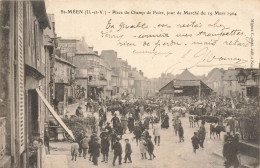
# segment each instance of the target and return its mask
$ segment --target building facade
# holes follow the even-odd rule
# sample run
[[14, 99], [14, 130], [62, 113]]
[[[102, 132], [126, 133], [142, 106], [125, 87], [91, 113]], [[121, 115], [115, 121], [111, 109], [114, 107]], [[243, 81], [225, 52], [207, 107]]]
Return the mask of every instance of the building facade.
[[[0, 1], [0, 22], [4, 24], [0, 34], [1, 38], [1, 78], [0, 84], [1, 94], [1, 131], [1, 138], [6, 140], [1, 142], [1, 147], [0, 167], [13, 167], [18, 168], [35, 166], [42, 167], [44, 160], [45, 151], [42, 144], [44, 137], [44, 130], [46, 110], [41, 100], [35, 90], [36, 88], [46, 95], [49, 95], [49, 89], [48, 80], [43, 78], [51, 76], [47, 70], [52, 50], [44, 46], [44, 40], [43, 29], [50, 28], [50, 23], [46, 13], [44, 1]], [[33, 145], [38, 147], [37, 153], [30, 152], [29, 148]], [[36, 159], [31, 158], [36, 155]]]

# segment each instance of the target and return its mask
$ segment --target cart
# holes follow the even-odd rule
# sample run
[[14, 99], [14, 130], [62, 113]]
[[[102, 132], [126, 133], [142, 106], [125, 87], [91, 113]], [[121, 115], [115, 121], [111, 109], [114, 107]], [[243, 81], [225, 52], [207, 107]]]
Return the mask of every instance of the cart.
[[[82, 118], [75, 116], [71, 116], [70, 119], [66, 118], [63, 119], [63, 121], [66, 125], [72, 132], [76, 139], [77, 139], [81, 132], [83, 135], [95, 133], [97, 132], [97, 122], [94, 116], [90, 116], [83, 118]], [[65, 140], [70, 141], [72, 141], [71, 137], [65, 132], [64, 135]]]

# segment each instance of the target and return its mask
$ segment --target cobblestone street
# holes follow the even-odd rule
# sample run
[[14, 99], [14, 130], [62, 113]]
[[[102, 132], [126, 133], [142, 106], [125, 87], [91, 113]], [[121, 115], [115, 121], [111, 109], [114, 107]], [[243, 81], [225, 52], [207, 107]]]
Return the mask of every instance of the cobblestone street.
[[[174, 130], [171, 121], [169, 129], [161, 129], [161, 142], [160, 146], [155, 146], [155, 152], [156, 158], [153, 160], [146, 160], [141, 159], [141, 155], [138, 147], [136, 144], [135, 140], [131, 141], [134, 135], [128, 132], [123, 136], [123, 140], [120, 141], [124, 150], [125, 143], [124, 138], [129, 138], [131, 143], [133, 152], [132, 155], [132, 159], [133, 163], [123, 163], [119, 166], [117, 160], [115, 168], [116, 167], [133, 167], [137, 168], [146, 167], [144, 166], [153, 168], [158, 167], [162, 167], [171, 168], [173, 164], [175, 168], [189, 167], [200, 167], [217, 168], [223, 167], [223, 162], [224, 162], [222, 158], [213, 154], [217, 149], [222, 151], [223, 139], [223, 132], [222, 135], [222, 140], [210, 139], [208, 132], [205, 141], [205, 149], [199, 149], [196, 154], [194, 154], [191, 142], [191, 137], [193, 136], [193, 132], [197, 131], [198, 127], [190, 128], [188, 119], [187, 115], [185, 118], [181, 118], [183, 124], [184, 130], [184, 137], [185, 141], [181, 143], [179, 141], [179, 137], [174, 134]], [[75, 161], [71, 161], [70, 150], [70, 143], [64, 142], [54, 142], [56, 143], [51, 143], [51, 147], [57, 149], [57, 151], [51, 151], [51, 154], [62, 154], [67, 156], [68, 164], [70, 168], [74, 168], [95, 167], [93, 163], [88, 160], [89, 153], [87, 159], [80, 157]], [[113, 154], [110, 150], [109, 155], [108, 163], [101, 162], [102, 156], [99, 157], [99, 167], [112, 167]], [[149, 134], [152, 135], [152, 129], [150, 124]], [[110, 112], [108, 116], [108, 122], [111, 118]], [[209, 124], [206, 124], [207, 130], [209, 132]], [[124, 156], [123, 152], [122, 159]], [[172, 118], [170, 114], [170, 119]]]

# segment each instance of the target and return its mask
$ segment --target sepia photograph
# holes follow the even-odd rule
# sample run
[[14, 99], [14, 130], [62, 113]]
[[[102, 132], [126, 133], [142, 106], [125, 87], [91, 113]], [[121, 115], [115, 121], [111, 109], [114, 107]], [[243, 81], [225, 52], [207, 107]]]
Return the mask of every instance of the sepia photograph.
[[202, 0], [60, 0], [0, 0], [0, 168], [148, 168], [260, 168], [259, 160], [260, 144], [260, 98], [260, 0], [220, 0], [216, 1]]

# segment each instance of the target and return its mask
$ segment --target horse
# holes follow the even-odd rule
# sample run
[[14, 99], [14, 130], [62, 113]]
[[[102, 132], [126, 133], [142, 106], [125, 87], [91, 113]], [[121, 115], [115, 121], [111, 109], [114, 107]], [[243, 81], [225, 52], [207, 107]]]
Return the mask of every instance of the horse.
[[210, 138], [211, 140], [211, 135], [213, 135], [215, 140], [215, 135], [216, 133], [217, 139], [220, 139], [220, 134], [221, 132], [225, 132], [225, 127], [223, 126], [217, 125], [216, 127], [214, 124], [210, 124]]

